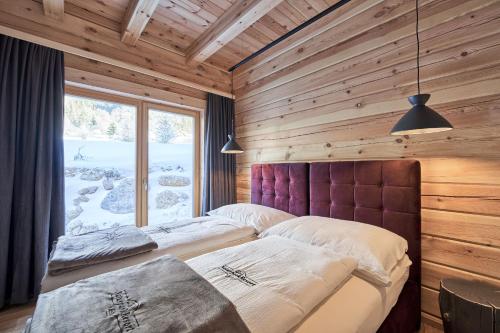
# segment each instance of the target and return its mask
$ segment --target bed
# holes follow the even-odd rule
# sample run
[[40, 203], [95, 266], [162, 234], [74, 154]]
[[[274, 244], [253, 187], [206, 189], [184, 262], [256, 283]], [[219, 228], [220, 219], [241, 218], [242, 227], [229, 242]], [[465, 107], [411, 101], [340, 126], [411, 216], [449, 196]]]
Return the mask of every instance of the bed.
[[[149, 226], [141, 228], [158, 244], [158, 249], [122, 259], [110, 261], [71, 271], [58, 275], [51, 275], [46, 272], [41, 283], [41, 292], [47, 292], [82, 279], [149, 261], [167, 254], [172, 254], [184, 260], [223, 248], [242, 244], [256, 239], [258, 230], [237, 220], [212, 216], [206, 216], [169, 223], [168, 227]], [[282, 183], [290, 183], [285, 188], [280, 186], [278, 200], [270, 202], [265, 197], [261, 200], [254, 200], [254, 204], [270, 207], [298, 216], [306, 215], [308, 211], [308, 183], [307, 179], [308, 167], [307, 163], [298, 163], [294, 164], [275, 164], [271, 166], [253, 167], [254, 179], [272, 179]], [[256, 190], [261, 185], [260, 192], [265, 191], [268, 185], [266, 180], [252, 187]], [[287, 199], [281, 199], [281, 195]]]
[[[175, 229], [175, 223], [172, 230], [163, 232], [155, 227], [144, 227], [142, 228], [152, 239], [158, 243], [158, 248], [154, 250], [131, 256], [121, 259], [109, 261], [70, 271], [57, 275], [52, 275], [46, 272], [41, 282], [41, 292], [47, 292], [74, 282], [83, 279], [107, 272], [138, 264], [147, 261], [160, 257], [166, 254], [173, 254], [183, 259], [187, 259], [222, 248], [236, 245], [251, 241], [256, 239], [255, 229], [251, 227], [237, 224], [236, 221], [230, 221], [216, 217], [202, 217], [175, 222], [187, 226]], [[192, 229], [197, 226], [197, 230]]]
[[[420, 165], [418, 161], [403, 160], [389, 161], [358, 161], [310, 163], [310, 215], [322, 216], [367, 223], [387, 229], [405, 238], [408, 242], [408, 255], [412, 262], [406, 282], [402, 285], [395, 284], [389, 288], [376, 287], [355, 276], [350, 280], [336, 293], [329, 298], [297, 328], [297, 332], [313, 332], [318, 325], [333, 327], [339, 323], [347, 325], [344, 330], [337, 329], [336, 332], [372, 332], [378, 327], [378, 332], [411, 332], [418, 331], [420, 324], [420, 230], [421, 226], [420, 207]], [[397, 295], [393, 307], [390, 299]], [[363, 302], [358, 302], [359, 295], [363, 295]]]
[[[325, 217], [366, 223], [386, 229], [406, 239], [408, 243], [408, 256], [413, 263], [391, 286], [385, 287], [375, 285], [357, 276], [353, 276], [340, 288], [320, 304], [299, 324], [292, 331], [303, 333], [323, 332], [326, 326], [338, 333], [372, 333], [376, 331], [382, 333], [411, 332], [418, 331], [420, 323], [420, 165], [418, 161], [405, 160], [387, 161], [357, 161], [309, 163], [309, 190], [307, 194], [308, 208], [308, 215]], [[261, 164], [251, 166], [251, 202], [271, 206], [292, 206], [305, 200], [298, 200], [299, 194], [292, 200], [284, 189], [289, 189], [290, 179], [273, 177], [273, 168], [282, 168], [283, 164]], [[196, 257], [187, 263], [199, 261]], [[261, 170], [267, 170], [264, 175]]]
[[[343, 220], [350, 225], [355, 221], [380, 227], [389, 230], [405, 239], [408, 247], [407, 253], [413, 264], [395, 272], [392, 284], [385, 286], [376, 285], [346, 271], [344, 281], [338, 271], [340, 266], [333, 265], [335, 252], [331, 251], [326, 252], [320, 247], [294, 243], [277, 236], [261, 239], [234, 247], [229, 247], [188, 260], [187, 264], [229, 299], [252, 332], [283, 332], [288, 331], [304, 333], [323, 331], [327, 329], [340, 333], [356, 332], [365, 333], [413, 332], [418, 330], [420, 322], [420, 166], [417, 161], [380, 161], [313, 163], [306, 165], [307, 172], [303, 179], [289, 176], [294, 164], [269, 164], [252, 166], [252, 203], [290, 210], [299, 207], [306, 208], [304, 215], [321, 216]], [[282, 298], [266, 292], [270, 286], [297, 298], [297, 302], [284, 302]], [[246, 284], [251, 286], [263, 284], [257, 294], [246, 291], [241, 292], [241, 286]], [[297, 183], [307, 183], [309, 191], [298, 193], [293, 189]], [[328, 276], [336, 276], [336, 284], [328, 286]], [[285, 307], [287, 311], [275, 311], [275, 303]], [[282, 320], [293, 322], [293, 326], [279, 325]], [[230, 265], [220, 265], [226, 262]]]
[[[389, 230], [408, 240], [408, 255], [413, 263], [408, 272], [400, 281], [387, 288], [376, 286], [358, 277], [354, 276], [338, 291], [326, 299], [295, 328], [296, 332], [317, 332], [320, 327], [335, 327], [336, 332], [409, 332], [417, 331], [420, 325], [420, 230], [421, 226], [420, 207], [420, 165], [418, 161], [406, 160], [389, 160], [385, 161], [355, 161], [310, 163], [308, 175], [309, 190], [307, 196], [309, 215], [321, 216], [367, 223]], [[283, 188], [287, 187], [288, 181], [260, 175], [259, 170], [275, 168], [274, 164], [252, 165], [252, 202], [273, 206], [281, 204], [287, 199], [287, 193], [283, 193]], [[358, 302], [359, 295], [363, 295], [363, 303]]]

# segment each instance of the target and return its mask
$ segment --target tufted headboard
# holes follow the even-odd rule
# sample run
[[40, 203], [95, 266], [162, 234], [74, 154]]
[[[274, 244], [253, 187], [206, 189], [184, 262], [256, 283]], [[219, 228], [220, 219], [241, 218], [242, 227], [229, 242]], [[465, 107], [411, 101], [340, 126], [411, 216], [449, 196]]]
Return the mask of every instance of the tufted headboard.
[[420, 240], [421, 220], [420, 211], [421, 207], [420, 188], [420, 165], [419, 161], [403, 160], [391, 160], [389, 161], [357, 161], [314, 163], [310, 163], [310, 215], [323, 216], [372, 224], [389, 230], [405, 238], [408, 242], [408, 255], [413, 263], [410, 268], [410, 276], [400, 296], [398, 302], [384, 322], [378, 332], [409, 332], [418, 328], [420, 321], [420, 259], [421, 255]]
[[251, 166], [251, 202], [257, 204], [275, 208], [288, 212], [297, 216], [309, 215], [309, 184], [308, 180], [309, 172], [308, 163], [283, 163], [281, 164], [256, 164]]

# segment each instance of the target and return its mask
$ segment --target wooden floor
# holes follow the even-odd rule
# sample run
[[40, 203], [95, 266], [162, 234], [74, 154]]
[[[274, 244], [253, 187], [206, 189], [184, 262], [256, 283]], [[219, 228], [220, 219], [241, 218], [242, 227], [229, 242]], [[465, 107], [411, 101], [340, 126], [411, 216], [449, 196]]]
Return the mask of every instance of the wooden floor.
[[28, 304], [30, 305], [18, 306], [9, 308], [0, 312], [0, 333], [14, 333], [22, 332], [27, 319], [32, 315], [34, 308], [34, 304]]
[[427, 324], [423, 323], [421, 329], [419, 333], [443, 333], [443, 330], [440, 328], [435, 327]]
[[[21, 306], [13, 307], [3, 311], [0, 311], [0, 333], [15, 333], [22, 332], [26, 321], [28, 317], [32, 314], [34, 307], [33, 305], [27, 305], [25, 306]], [[423, 322], [421, 329], [419, 333], [441, 333], [444, 332], [440, 329]]]

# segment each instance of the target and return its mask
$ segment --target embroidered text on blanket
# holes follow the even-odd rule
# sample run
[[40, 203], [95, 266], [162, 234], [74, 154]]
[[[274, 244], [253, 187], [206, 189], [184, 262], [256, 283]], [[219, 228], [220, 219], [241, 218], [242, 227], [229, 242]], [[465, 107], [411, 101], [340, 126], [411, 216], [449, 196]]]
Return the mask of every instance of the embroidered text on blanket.
[[151, 234], [160, 233], [169, 233], [173, 232], [174, 229], [178, 229], [195, 224], [199, 224], [202, 222], [189, 222], [191, 223], [187, 223], [178, 225], [168, 225], [170, 226], [161, 225], [156, 227], [152, 230], [149, 230], [145, 232]]
[[106, 315], [116, 317], [119, 327], [121, 332], [129, 332], [140, 326], [135, 316], [134, 312], [139, 308], [139, 304], [137, 301], [130, 299], [130, 298], [126, 290], [115, 292], [110, 294], [110, 297], [112, 305], [106, 310]]
[[258, 283], [257, 282], [247, 276], [247, 273], [242, 270], [236, 270], [226, 265], [222, 265], [224, 266], [219, 267], [225, 274], [226, 272], [226, 277], [230, 277], [236, 279], [245, 284], [248, 286], [254, 286]]
[[123, 232], [118, 231], [118, 228], [104, 233], [102, 238], [108, 241], [112, 241], [118, 239], [122, 236], [123, 236]]
[[71, 244], [66, 244], [62, 246], [62, 249], [66, 251], [78, 252], [83, 250], [87, 246], [84, 244], [73, 244], [69, 243]]
[[172, 232], [172, 228], [168, 227], [167, 227], [162, 226], [158, 227], [158, 232], [172, 233], [170, 232]]

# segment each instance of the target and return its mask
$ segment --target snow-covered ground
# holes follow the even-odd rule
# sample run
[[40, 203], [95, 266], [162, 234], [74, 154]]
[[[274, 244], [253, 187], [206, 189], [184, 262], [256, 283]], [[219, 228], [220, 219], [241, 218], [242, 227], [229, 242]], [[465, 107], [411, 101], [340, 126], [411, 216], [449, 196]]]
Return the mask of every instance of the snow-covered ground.
[[[135, 224], [135, 217], [136, 151], [135, 142], [130, 142], [111, 140], [88, 140], [65, 138], [65, 168], [66, 232], [74, 234], [125, 224]], [[149, 224], [163, 223], [192, 216], [193, 180], [193, 148], [191, 144], [179, 143], [149, 143], [149, 187], [148, 204]], [[183, 142], [183, 140], [174, 140], [171, 142]]]

